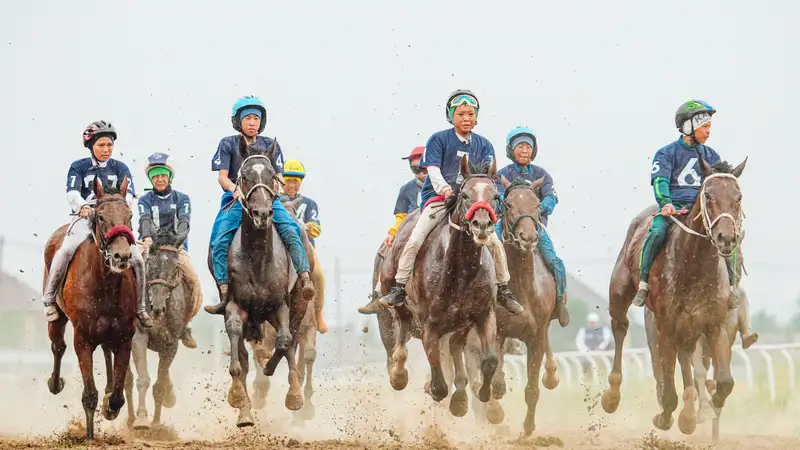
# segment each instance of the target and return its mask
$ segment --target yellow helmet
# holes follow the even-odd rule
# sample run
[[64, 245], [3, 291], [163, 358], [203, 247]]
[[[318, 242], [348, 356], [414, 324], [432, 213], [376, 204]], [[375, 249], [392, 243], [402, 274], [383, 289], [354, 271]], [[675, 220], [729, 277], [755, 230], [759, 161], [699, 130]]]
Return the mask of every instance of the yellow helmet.
[[289, 178], [294, 178], [301, 181], [305, 178], [306, 173], [303, 165], [300, 161], [292, 159], [285, 162], [284, 167], [283, 175], [284, 179]]

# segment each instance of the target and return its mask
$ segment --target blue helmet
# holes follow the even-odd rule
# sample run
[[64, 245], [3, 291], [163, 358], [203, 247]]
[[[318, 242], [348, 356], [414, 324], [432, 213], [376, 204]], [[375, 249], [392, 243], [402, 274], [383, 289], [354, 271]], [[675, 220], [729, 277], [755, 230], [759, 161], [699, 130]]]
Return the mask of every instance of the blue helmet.
[[535, 159], [538, 151], [538, 147], [536, 135], [532, 129], [526, 126], [516, 126], [507, 134], [506, 141], [506, 155], [512, 162], [516, 162], [514, 156], [514, 146], [512, 146], [512, 142], [519, 136], [528, 136], [532, 141], [532, 149], [531, 162]]
[[231, 122], [234, 129], [238, 132], [242, 132], [241, 125], [241, 119], [240, 114], [247, 109], [251, 109], [258, 110], [261, 114], [261, 121], [258, 132], [260, 133], [264, 130], [267, 120], [267, 114], [264, 102], [255, 96], [250, 95], [239, 98], [235, 103], [232, 108]]

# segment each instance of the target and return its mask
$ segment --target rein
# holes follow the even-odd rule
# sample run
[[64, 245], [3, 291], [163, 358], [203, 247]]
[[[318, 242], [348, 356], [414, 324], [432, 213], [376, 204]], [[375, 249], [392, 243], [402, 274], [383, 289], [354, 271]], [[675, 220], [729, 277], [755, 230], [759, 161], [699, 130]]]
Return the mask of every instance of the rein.
[[[506, 232], [506, 227], [503, 227], [503, 234], [504, 240], [509, 238], [514, 242], [519, 241], [514, 234], [515, 229], [525, 218], [531, 219], [538, 230], [541, 225], [538, 213], [536, 214], [521, 214], [517, 216], [511, 221], [505, 221], [508, 226], [508, 230]], [[529, 185], [517, 184], [509, 187], [505, 192], [505, 196], [514, 189], [523, 188], [530, 190], [535, 193], [534, 189]], [[504, 208], [503, 218], [508, 219], [507, 213], [505, 213], [506, 209]]]
[[[452, 219], [452, 212], [458, 209], [458, 206], [462, 203], [463, 199], [459, 199], [452, 208], [452, 210], [448, 215], [448, 222], [450, 226], [459, 231], [464, 231], [468, 234], [470, 234], [470, 228], [463, 226], [463, 221], [470, 220], [477, 210], [482, 209], [488, 211], [493, 223], [496, 223], [497, 219], [496, 214], [488, 201], [479, 201], [473, 203], [465, 214], [462, 220], [462, 225], [455, 223]], [[464, 187], [468, 181], [474, 178], [488, 178], [494, 185], [494, 181], [488, 174], [471, 174], [462, 181], [459, 188], [459, 193], [463, 191]], [[446, 206], [445, 205], [439, 206], [439, 208]]]
[[[262, 188], [266, 190], [270, 199], [274, 199], [277, 195], [272, 188], [265, 184], [260, 182], [251, 187], [246, 193], [243, 193], [241, 179], [242, 181], [242, 175], [241, 173], [242, 169], [249, 160], [254, 159], [265, 159], [270, 167], [272, 163], [268, 157], [264, 155], [251, 155], [244, 159], [240, 167], [236, 183], [236, 189], [240, 191], [244, 195], [240, 195], [238, 200], [247, 215], [252, 218], [252, 214], [246, 205], [249, 199], [257, 189]], [[236, 200], [232, 200], [225, 208], [230, 208]], [[273, 175], [272, 180], [276, 179], [275, 175]]]
[[[147, 286], [160, 285], [167, 286], [171, 291], [181, 284], [180, 276], [173, 281], [169, 281], [161, 278], [149, 280], [147, 282]], [[180, 250], [172, 246], [168, 246], [164, 245], [153, 248], [153, 250], [167, 251], [178, 254]]]
[[[96, 219], [99, 216], [100, 208], [103, 204], [111, 202], [122, 202], [127, 205], [125, 198], [117, 196], [110, 196], [99, 199], [95, 205], [95, 222], [94, 231], [95, 239], [98, 244], [98, 249], [101, 254], [104, 253], [108, 242], [119, 236], [124, 236], [130, 245], [134, 245], [136, 241], [130, 227], [123, 224], [115, 225], [104, 234], [100, 234], [100, 227], [99, 220]], [[109, 259], [107, 254], [105, 259]]]
[[699, 195], [700, 199], [700, 211], [692, 220], [702, 217], [705, 234], [699, 233], [691, 229], [682, 222], [671, 215], [670, 219], [680, 227], [684, 231], [690, 234], [701, 238], [710, 240], [716, 249], [718, 253], [724, 257], [730, 257], [733, 253], [728, 254], [721, 252], [711, 229], [722, 219], [729, 219], [733, 221], [737, 242], [741, 242], [741, 237], [743, 233], [743, 224], [744, 212], [740, 203], [738, 214], [738, 218], [729, 213], [725, 212], [721, 213], [712, 220], [706, 207], [705, 186], [708, 181], [714, 178], [724, 178], [733, 179], [738, 187], [738, 180], [734, 175], [727, 173], [716, 173], [710, 175], [704, 179]]

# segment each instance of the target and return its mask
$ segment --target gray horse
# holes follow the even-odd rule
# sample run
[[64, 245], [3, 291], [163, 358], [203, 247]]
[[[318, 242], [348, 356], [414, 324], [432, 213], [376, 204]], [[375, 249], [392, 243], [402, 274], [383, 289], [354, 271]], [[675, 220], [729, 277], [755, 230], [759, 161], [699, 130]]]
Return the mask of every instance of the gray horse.
[[180, 234], [166, 233], [162, 232], [155, 237], [153, 244], [147, 253], [146, 266], [148, 284], [147, 297], [147, 305], [156, 325], [146, 331], [137, 325], [132, 346], [132, 356], [138, 377], [136, 383], [139, 396], [138, 401], [138, 408], [135, 414], [133, 407], [133, 374], [129, 366], [125, 384], [128, 412], [128, 424], [137, 429], [146, 429], [150, 428], [146, 406], [146, 394], [150, 384], [150, 378], [147, 367], [147, 350], [158, 352], [159, 360], [156, 382], [153, 386], [153, 395], [155, 407], [152, 425], [160, 425], [162, 407], [171, 408], [177, 403], [173, 385], [169, 375], [169, 369], [177, 353], [180, 340], [189, 322], [191, 305], [186, 295], [185, 282], [180, 269], [181, 258], [179, 250], [187, 237], [186, 233]]

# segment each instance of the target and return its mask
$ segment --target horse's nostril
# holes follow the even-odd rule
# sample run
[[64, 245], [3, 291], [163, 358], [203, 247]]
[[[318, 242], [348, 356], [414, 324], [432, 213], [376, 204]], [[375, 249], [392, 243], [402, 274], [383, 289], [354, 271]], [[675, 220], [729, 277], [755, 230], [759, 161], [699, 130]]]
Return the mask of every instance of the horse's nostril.
[[478, 220], [474, 219], [471, 222], [471, 226], [473, 226], [475, 228], [480, 228]]

